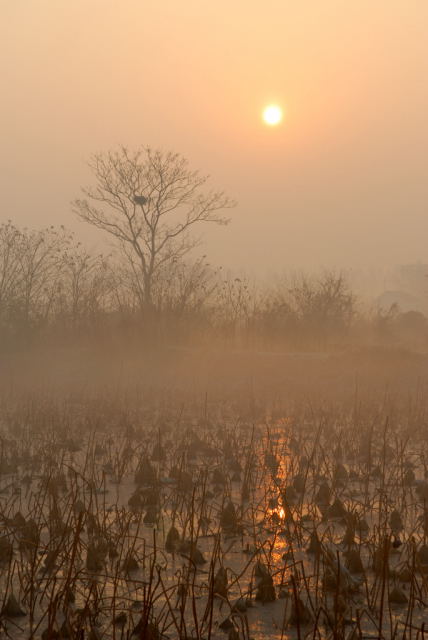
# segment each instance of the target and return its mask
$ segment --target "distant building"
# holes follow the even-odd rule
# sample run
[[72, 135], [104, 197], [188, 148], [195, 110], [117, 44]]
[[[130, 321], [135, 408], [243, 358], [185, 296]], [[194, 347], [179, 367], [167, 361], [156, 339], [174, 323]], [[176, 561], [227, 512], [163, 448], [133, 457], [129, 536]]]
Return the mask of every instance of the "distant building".
[[428, 314], [428, 294], [426, 297], [417, 295], [401, 290], [391, 290], [384, 292], [375, 298], [375, 306], [385, 311], [389, 310], [392, 306], [396, 305], [399, 311], [405, 313], [411, 311], [418, 311], [425, 314]]

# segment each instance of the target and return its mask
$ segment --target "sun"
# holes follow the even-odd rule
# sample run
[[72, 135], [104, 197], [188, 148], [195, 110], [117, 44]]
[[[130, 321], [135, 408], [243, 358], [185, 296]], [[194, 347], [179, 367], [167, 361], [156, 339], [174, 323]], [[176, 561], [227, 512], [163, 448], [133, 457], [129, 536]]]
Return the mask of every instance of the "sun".
[[283, 114], [282, 109], [278, 105], [272, 104], [265, 107], [263, 111], [263, 119], [265, 123], [270, 126], [275, 126], [279, 124], [282, 120]]

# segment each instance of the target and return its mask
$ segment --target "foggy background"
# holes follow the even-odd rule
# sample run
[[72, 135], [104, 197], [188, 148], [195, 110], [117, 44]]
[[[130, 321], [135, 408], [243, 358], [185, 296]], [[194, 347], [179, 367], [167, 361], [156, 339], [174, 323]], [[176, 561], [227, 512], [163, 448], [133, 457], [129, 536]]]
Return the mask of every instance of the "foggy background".
[[[86, 164], [89, 154], [123, 144], [133, 147], [143, 144], [179, 152], [189, 159], [191, 166], [213, 176], [211, 183], [238, 201], [230, 227], [205, 228], [206, 252], [213, 263], [265, 275], [288, 268], [342, 267], [363, 270], [360, 281], [381, 280], [392, 266], [426, 261], [428, 183], [426, 153], [428, 142], [427, 26], [428, 4], [420, 0], [363, 0], [357, 3], [335, 0], [311, 1], [225, 2], [134, 0], [18, 0], [1, 2], [0, 34], [2, 94], [0, 105], [2, 217], [23, 225], [65, 224], [92, 246], [103, 246], [104, 236], [74, 219], [69, 203], [92, 178]], [[260, 119], [263, 106], [275, 101], [285, 109], [284, 123], [278, 128], [266, 128]]]

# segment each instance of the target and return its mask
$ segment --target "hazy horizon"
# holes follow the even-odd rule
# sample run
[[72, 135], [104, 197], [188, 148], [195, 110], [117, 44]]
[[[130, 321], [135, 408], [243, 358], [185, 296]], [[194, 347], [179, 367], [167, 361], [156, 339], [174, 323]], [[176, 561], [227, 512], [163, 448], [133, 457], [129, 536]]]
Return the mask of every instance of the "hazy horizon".
[[[2, 6], [0, 67], [3, 80], [1, 111], [2, 147], [1, 164], [2, 218], [35, 227], [47, 224], [65, 224], [91, 245], [103, 244], [102, 236], [75, 219], [69, 203], [91, 179], [86, 163], [91, 153], [123, 144], [132, 148], [144, 144], [178, 152], [188, 158], [192, 167], [212, 176], [210, 183], [238, 201], [230, 227], [205, 228], [205, 251], [213, 263], [263, 273], [306, 267], [380, 268], [426, 260], [428, 186], [425, 153], [428, 141], [428, 85], [426, 79], [428, 5], [417, 2], [344, 3], [336, 0], [314, 3], [269, 2], [264, 4], [179, 2], [84, 0], [65, 3], [42, 0], [16, 0]], [[261, 122], [262, 107], [275, 101], [283, 107], [286, 118], [278, 128], [268, 128]]]

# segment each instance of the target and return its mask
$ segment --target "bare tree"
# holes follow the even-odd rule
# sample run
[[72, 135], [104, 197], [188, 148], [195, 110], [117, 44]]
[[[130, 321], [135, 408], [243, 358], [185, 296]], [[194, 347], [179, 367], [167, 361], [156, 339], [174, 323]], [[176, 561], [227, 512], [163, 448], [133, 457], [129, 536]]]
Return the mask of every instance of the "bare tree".
[[58, 229], [51, 227], [35, 231], [24, 229], [21, 233], [21, 240], [19, 250], [20, 284], [21, 300], [21, 320], [28, 329], [31, 320], [46, 320], [55, 301], [61, 279], [64, 262], [64, 255], [72, 240], [72, 236], [62, 226]]
[[232, 207], [234, 203], [222, 192], [204, 191], [207, 177], [189, 169], [188, 162], [178, 154], [142, 147], [133, 152], [122, 146], [119, 150], [93, 156], [89, 164], [96, 182], [94, 187], [83, 189], [85, 198], [73, 201], [73, 209], [81, 219], [113, 236], [119, 243], [133, 270], [139, 284], [141, 300], [144, 308], [152, 308], [154, 303], [153, 289], [157, 278], [166, 266], [174, 261], [180, 260], [194, 248], [199, 240], [190, 235], [194, 228], [205, 222], [225, 224], [229, 221], [220, 215], [221, 210]]
[[8, 334], [10, 330], [15, 334], [27, 333], [31, 328], [40, 327], [46, 324], [53, 313], [63, 272], [65, 254], [73, 238], [63, 228], [57, 229], [52, 227], [39, 230], [20, 229], [9, 222], [0, 225], [0, 317], [2, 329]]
[[[157, 276], [152, 293], [155, 307], [161, 311], [179, 317], [189, 313], [198, 313], [211, 297], [218, 285], [216, 270], [207, 262], [205, 254], [191, 261], [174, 259], [166, 265], [164, 269], [160, 270]], [[128, 271], [129, 280], [135, 280], [134, 274]], [[135, 282], [134, 289], [138, 297], [137, 285]]]
[[79, 242], [64, 254], [61, 284], [57, 305], [60, 316], [69, 320], [74, 331], [87, 323], [93, 322], [105, 310], [110, 306], [108, 302], [112, 287], [109, 262], [103, 255], [91, 255]]
[[303, 275], [299, 278], [295, 278], [289, 293], [292, 307], [301, 324], [315, 334], [320, 333], [324, 335], [330, 332], [339, 332], [347, 329], [355, 313], [355, 298], [343, 273], [336, 273], [332, 271], [328, 271], [318, 278], [311, 278]]
[[248, 333], [254, 314], [257, 296], [255, 288], [251, 286], [247, 278], [243, 277], [233, 277], [229, 275], [222, 282], [217, 292], [216, 306], [214, 316], [217, 323], [229, 338], [236, 339]]
[[20, 248], [22, 241], [22, 234], [17, 227], [10, 222], [0, 224], [0, 316], [3, 322], [10, 312], [14, 300], [21, 280], [20, 275]]

